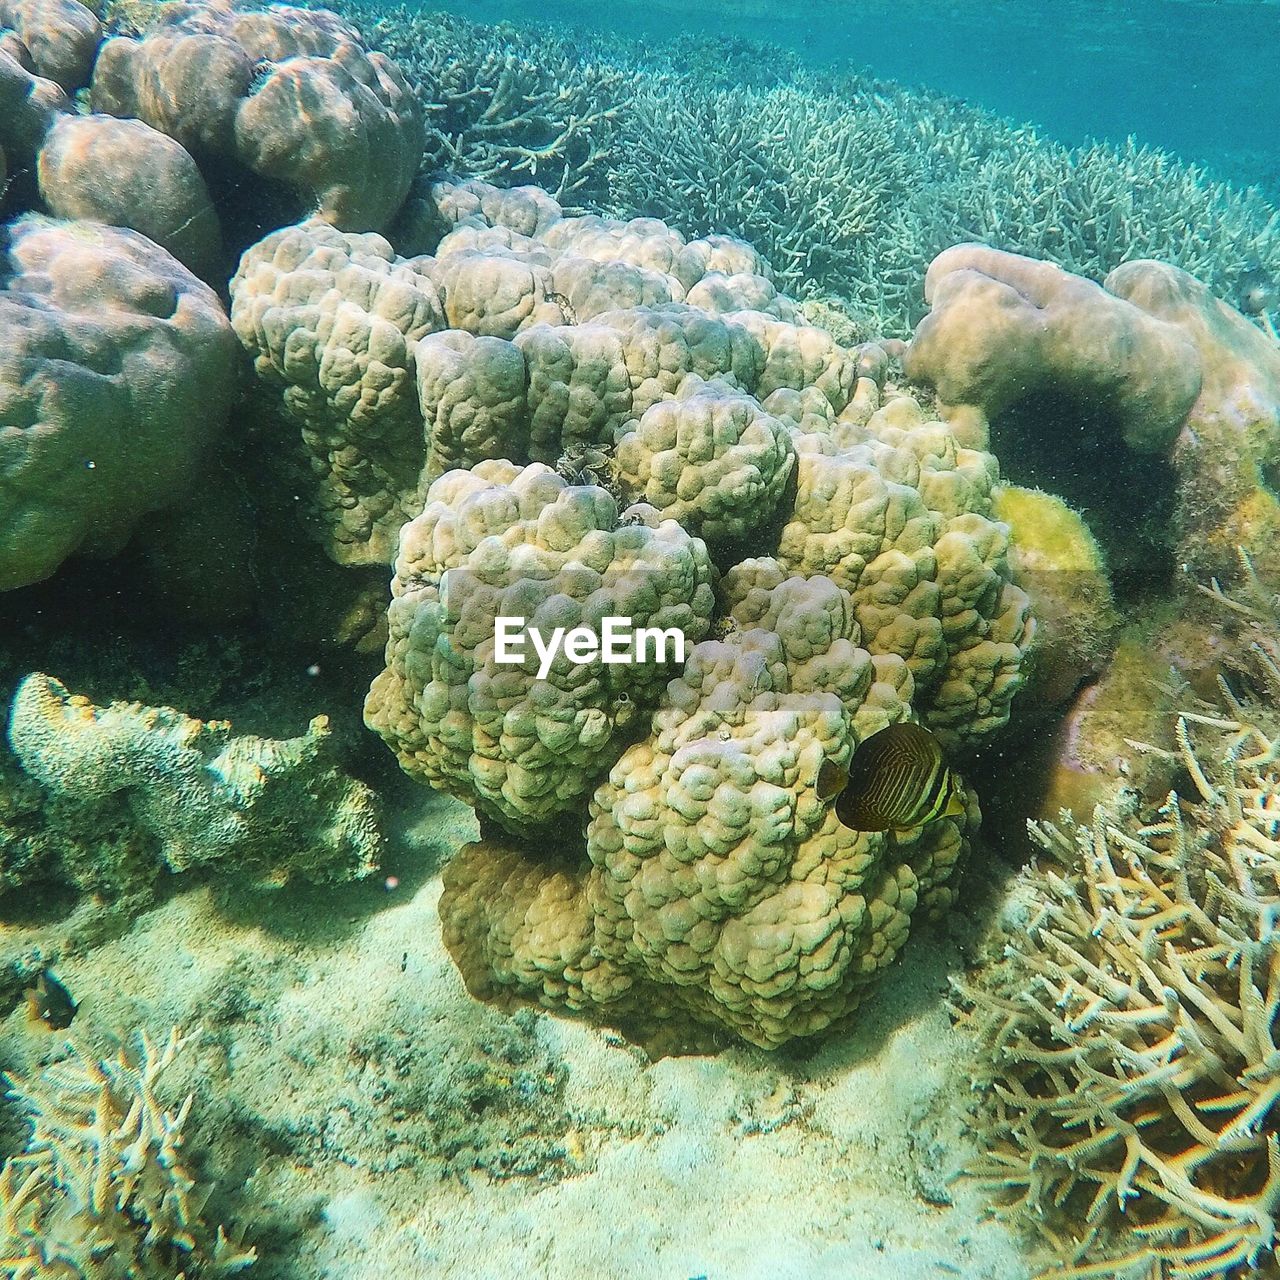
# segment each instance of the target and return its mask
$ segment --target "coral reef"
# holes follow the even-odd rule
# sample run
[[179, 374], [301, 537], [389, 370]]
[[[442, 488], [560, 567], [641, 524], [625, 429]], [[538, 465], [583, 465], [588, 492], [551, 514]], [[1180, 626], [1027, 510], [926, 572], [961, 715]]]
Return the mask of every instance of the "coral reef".
[[[15, 824], [26, 836], [0, 846], [0, 875], [10, 884], [27, 880], [65, 881], [107, 897], [147, 894], [162, 868], [176, 873], [208, 865], [260, 880], [279, 882], [293, 875], [324, 883], [367, 876], [376, 866], [382, 848], [373, 796], [367, 787], [345, 776], [329, 758], [327, 719], [318, 716], [302, 737], [279, 742], [247, 735], [232, 738], [228, 722], [200, 722], [171, 709], [119, 703], [100, 709], [38, 672], [23, 680], [14, 698], [8, 738], [25, 775], [40, 788], [45, 831], [27, 829], [20, 819], [31, 810], [18, 789]], [[59, 851], [55, 863], [31, 857], [32, 841], [47, 854], [51, 845]]]
[[11, 1280], [37, 1280], [54, 1276], [101, 1280], [169, 1280], [172, 1276], [217, 1277], [239, 1272], [254, 1262], [255, 1252], [200, 1219], [208, 1188], [198, 1188], [183, 1155], [191, 1097], [175, 1110], [168, 1110], [158, 1090], [160, 1077], [193, 1038], [173, 1029], [162, 1046], [140, 1030], [131, 1049], [97, 1061], [80, 1047], [30, 1081], [10, 1080], [10, 1094], [26, 1113], [32, 1131], [25, 1151], [6, 1160], [0, 1172], [0, 1266]]
[[645, 211], [692, 235], [727, 230], [754, 243], [771, 259], [786, 290], [834, 293], [904, 337], [921, 314], [918, 283], [930, 259], [959, 240], [982, 238], [1001, 249], [1051, 259], [1072, 272], [1100, 276], [1129, 258], [1158, 257], [1180, 266], [1226, 297], [1244, 261], [1280, 269], [1280, 229], [1264, 196], [1216, 180], [1171, 155], [1132, 141], [1067, 148], [954, 99], [859, 76], [799, 73], [787, 52], [763, 47], [729, 62], [710, 41], [584, 43], [584, 37], [530, 27], [479, 27], [454, 17], [372, 7], [364, 0], [345, 0], [338, 6], [399, 62], [433, 108], [429, 160], [443, 172], [484, 178], [504, 185], [533, 179], [554, 188], [577, 208], [590, 206], [622, 217]]
[[[424, 512], [399, 529], [386, 671], [373, 682], [365, 715], [410, 772], [476, 807], [485, 837], [451, 862], [441, 912], [451, 947], [472, 990], [506, 1002], [531, 999], [639, 1027], [686, 1019], [770, 1046], [819, 1031], [851, 1015], [872, 978], [900, 950], [916, 907], [944, 909], [965, 826], [947, 819], [898, 836], [860, 836], [844, 828], [813, 788], [824, 759], [845, 760], [862, 738], [894, 721], [917, 716], [953, 751], [977, 747], [1006, 723], [1032, 630], [1025, 595], [1009, 580], [1007, 527], [990, 518], [995, 459], [964, 447], [911, 398], [883, 390], [889, 357], [876, 343], [848, 350], [801, 321], [752, 246], [722, 236], [687, 242], [658, 221], [567, 217], [534, 187], [502, 191], [477, 182], [432, 186], [436, 223], [454, 224], [430, 257], [396, 262], [382, 243], [307, 226], [277, 233], [247, 255], [234, 288], [236, 327], [253, 351], [260, 334], [288, 331], [285, 317], [264, 324], [315, 236], [347, 248], [325, 279], [362, 279], [352, 259], [371, 242], [377, 280], [402, 272], [404, 298], [433, 280], [451, 328], [406, 344], [401, 331], [386, 334], [388, 417], [408, 400], [403, 354], [411, 350], [430, 448], [416, 480], [386, 509], [407, 508], [436, 466], [453, 465], [426, 491]], [[515, 666], [498, 663], [496, 618], [523, 617], [531, 630], [598, 628], [606, 615], [681, 634], [692, 650], [672, 684], [668, 668], [524, 654]], [[306, 396], [306, 358], [272, 363], [290, 398]], [[703, 536], [725, 575], [717, 604]]]
[[643, 1034], [680, 1015], [769, 1047], [821, 1030], [852, 1015], [872, 980], [902, 947], [914, 909], [939, 910], [951, 901], [947, 882], [962, 849], [963, 824], [947, 819], [901, 837], [859, 834], [842, 827], [813, 784], [824, 759], [846, 760], [859, 739], [909, 714], [912, 680], [908, 665], [896, 655], [873, 656], [860, 647], [850, 597], [826, 578], [778, 580], [776, 567], [748, 562], [730, 576], [729, 592], [740, 593], [729, 638], [696, 645], [654, 714], [649, 738], [624, 752], [592, 800], [586, 846], [589, 868], [572, 857], [549, 861], [494, 842], [469, 845], [448, 865], [440, 911], [447, 941], [473, 993], [505, 1003], [520, 997], [641, 1027]]
[[[399, 528], [421, 508], [428, 482], [447, 470], [494, 458], [555, 464], [575, 450], [611, 445], [616, 432], [677, 391], [685, 374], [729, 378], [761, 399], [778, 388], [819, 387], [837, 412], [853, 397], [859, 364], [818, 327], [779, 318], [790, 306], [768, 283], [769, 268], [750, 246], [721, 235], [690, 242], [655, 219], [570, 218], [539, 188], [499, 189], [472, 182], [435, 184], [421, 192], [434, 225], [452, 227], [430, 255], [401, 260], [381, 236], [345, 234], [315, 220], [275, 232], [247, 251], [231, 284], [233, 324], [265, 384], [280, 390], [284, 415], [302, 430], [300, 451], [275, 450], [292, 483], [304, 488], [304, 513], [331, 557], [341, 563], [387, 563]], [[782, 462], [760, 459], [776, 473]], [[704, 304], [690, 301], [703, 288]]]
[[0, 404], [6, 424], [0, 431], [0, 498], [7, 515], [0, 532], [0, 591], [48, 577], [73, 552], [107, 556], [121, 549], [141, 517], [182, 499], [226, 420], [234, 389], [235, 338], [215, 294], [160, 248], [135, 232], [30, 215], [0, 231], [4, 253], [0, 302]]
[[497, 618], [517, 618], [549, 635], [555, 627], [599, 626], [607, 615], [628, 619], [633, 629], [677, 630], [694, 644], [709, 632], [712, 607], [711, 568], [704, 546], [673, 521], [621, 520], [616, 502], [600, 488], [570, 485], [540, 463], [521, 468], [505, 461], [479, 463], [472, 471], [451, 471], [430, 487], [424, 512], [401, 531], [389, 619], [387, 669], [374, 681], [365, 708], [366, 722], [386, 740], [408, 772], [462, 798], [515, 833], [526, 832], [574, 808], [651, 710], [676, 666], [674, 658], [609, 667], [599, 664], [590, 677], [563, 653], [544, 665], [527, 640], [520, 664], [502, 669], [495, 656]]
[[1231, 680], [1218, 674], [1215, 703], [1199, 701], [1185, 687], [1175, 692], [1182, 704], [1152, 742], [1129, 739], [1128, 750], [1157, 760], [1177, 788], [1151, 806], [1132, 788], [1113, 792], [1088, 821], [1030, 822], [1030, 833], [1045, 859], [1021, 872], [991, 941], [1000, 958], [957, 987], [961, 1018], [978, 1036], [973, 1071], [985, 1152], [971, 1171], [996, 1194], [999, 1210], [1051, 1250], [1051, 1275], [1078, 1276], [1224, 1277], [1274, 1274], [1280, 1189], [1274, 1107], [1280, 1088], [1274, 1014], [1280, 999], [1280, 848], [1276, 836], [1280, 615], [1247, 556], [1241, 552], [1242, 586], [1227, 594], [1216, 583], [1204, 593], [1239, 623]]

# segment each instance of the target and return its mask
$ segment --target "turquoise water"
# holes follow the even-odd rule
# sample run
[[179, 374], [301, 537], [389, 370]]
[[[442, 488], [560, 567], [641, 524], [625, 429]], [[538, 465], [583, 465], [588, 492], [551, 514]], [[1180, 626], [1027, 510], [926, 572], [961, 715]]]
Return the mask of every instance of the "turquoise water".
[[625, 3], [601, 6], [574, 0], [547, 0], [532, 7], [499, 0], [458, 0], [440, 7], [479, 21], [562, 22], [630, 37], [714, 34], [765, 40], [795, 51], [809, 66], [826, 68], [846, 61], [880, 76], [954, 95], [1016, 120], [1033, 122], [1049, 136], [1073, 145], [1096, 137], [1119, 142], [1130, 135], [1232, 173], [1241, 181], [1276, 181], [1280, 163], [1280, 77], [1275, 68], [1280, 45], [1280, 6], [1266, 3], [1184, 3], [1155, 0], [1046, 3], [898, 3], [875, 0], [858, 4], [813, 3], [776, 17], [734, 14], [735, 6], [695, 5], [690, 12]]

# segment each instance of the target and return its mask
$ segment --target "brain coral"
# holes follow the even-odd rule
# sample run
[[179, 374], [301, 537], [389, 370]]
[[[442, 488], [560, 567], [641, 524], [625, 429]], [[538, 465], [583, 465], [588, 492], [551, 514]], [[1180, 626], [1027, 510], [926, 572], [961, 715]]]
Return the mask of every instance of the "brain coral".
[[860, 646], [850, 597], [827, 578], [789, 579], [775, 586], [769, 567], [748, 563], [728, 577], [727, 592], [741, 595], [729, 615], [738, 627], [724, 640], [697, 644], [654, 714], [649, 738], [624, 752], [591, 800], [586, 867], [535, 861], [499, 844], [469, 845], [448, 868], [441, 912], [447, 940], [472, 990], [504, 1001], [517, 996], [627, 1022], [651, 1023], [682, 1014], [700, 1024], [724, 1026], [766, 1048], [821, 1030], [851, 1015], [878, 973], [901, 948], [918, 905], [940, 908], [949, 901], [948, 881], [961, 851], [963, 823], [948, 819], [902, 836], [856, 833], [842, 826], [814, 786], [824, 760], [846, 761], [862, 738], [908, 715], [913, 682], [907, 664], [895, 656], [874, 657]]
[[366, 703], [366, 721], [389, 742], [406, 770], [466, 800], [513, 832], [526, 831], [572, 810], [617, 756], [658, 697], [671, 668], [660, 663], [574, 665], [562, 654], [544, 673], [530, 644], [521, 663], [504, 667], [495, 661], [495, 618], [522, 618], [549, 636], [555, 627], [599, 626], [607, 614], [629, 618], [634, 627], [679, 628], [692, 643], [707, 634], [712, 606], [711, 569], [704, 547], [673, 522], [625, 511], [601, 488], [570, 485], [545, 466], [486, 461], [470, 471], [451, 471], [431, 485], [423, 513], [402, 530], [390, 611], [386, 671], [375, 680]]
[[94, 69], [91, 92], [94, 111], [140, 120], [179, 141], [203, 166], [236, 163], [294, 193], [297, 210], [313, 211], [339, 227], [359, 231], [378, 229], [390, 220], [402, 204], [421, 158], [424, 138], [421, 116], [415, 97], [396, 66], [381, 54], [364, 51], [357, 32], [330, 13], [273, 5], [258, 11], [241, 10], [227, 3], [180, 3], [164, 6], [150, 32], [142, 38], [114, 37], [103, 44]]
[[209, 1188], [198, 1189], [183, 1150], [191, 1099], [169, 1111], [160, 1096], [160, 1078], [194, 1037], [174, 1029], [160, 1047], [142, 1030], [116, 1057], [95, 1060], [78, 1046], [32, 1081], [10, 1080], [10, 1093], [26, 1113], [32, 1131], [25, 1151], [6, 1160], [0, 1171], [0, 1263], [10, 1280], [42, 1280], [55, 1276], [78, 1280], [172, 1280], [173, 1276], [218, 1277], [238, 1272], [253, 1263], [256, 1253], [202, 1220], [200, 1211]]
[[60, 835], [60, 866], [28, 866], [28, 879], [69, 879], [76, 887], [106, 894], [147, 893], [160, 867], [179, 872], [211, 864], [268, 882], [296, 875], [319, 883], [365, 876], [375, 868], [382, 847], [372, 792], [337, 769], [329, 753], [327, 719], [318, 716], [303, 737], [279, 741], [247, 735], [232, 737], [227, 722], [201, 722], [172, 709], [117, 703], [101, 709], [70, 693], [56, 680], [37, 672], [23, 679], [14, 697], [8, 737], [23, 771], [43, 792], [45, 820]]
[[4, 255], [0, 315], [0, 501], [6, 515], [0, 527], [0, 590], [40, 581], [72, 553], [112, 554], [124, 544], [141, 516], [180, 501], [194, 477], [203, 450], [215, 440], [226, 419], [234, 383], [235, 338], [215, 294], [160, 248], [134, 232], [28, 216], [0, 231]]

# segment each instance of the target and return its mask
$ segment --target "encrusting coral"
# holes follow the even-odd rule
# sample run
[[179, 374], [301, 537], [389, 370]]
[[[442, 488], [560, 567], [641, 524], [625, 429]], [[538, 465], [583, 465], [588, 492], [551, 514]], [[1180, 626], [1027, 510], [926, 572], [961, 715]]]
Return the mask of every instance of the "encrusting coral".
[[199, 1188], [182, 1155], [192, 1098], [170, 1112], [157, 1091], [160, 1076], [195, 1037], [173, 1030], [161, 1046], [140, 1030], [131, 1048], [99, 1061], [74, 1044], [71, 1053], [29, 1081], [10, 1080], [10, 1094], [25, 1113], [32, 1129], [25, 1151], [6, 1160], [0, 1171], [0, 1272], [9, 1280], [40, 1280], [62, 1276], [74, 1280], [197, 1280], [233, 1274], [251, 1265], [256, 1253], [202, 1220], [201, 1211], [211, 1188]]
[[1098, 806], [1089, 823], [1031, 824], [1036, 841], [1056, 864], [1024, 871], [1002, 936], [1004, 958], [959, 991], [964, 1020], [979, 1037], [974, 1070], [986, 1153], [971, 1171], [995, 1191], [1000, 1211], [1039, 1237], [1060, 1261], [1045, 1274], [1083, 1279], [1125, 1275], [1187, 1280], [1276, 1274], [1280, 1189], [1280, 1140], [1273, 1110], [1280, 1095], [1280, 1052], [1274, 1029], [1280, 998], [1280, 845], [1275, 836], [1280, 806], [1280, 730], [1272, 700], [1280, 685], [1274, 629], [1268, 641], [1254, 645], [1253, 686], [1267, 691], [1267, 701], [1242, 701], [1223, 682], [1223, 704], [1179, 713], [1170, 750], [1134, 742], [1133, 749], [1161, 753], [1182, 773], [1186, 786], [1143, 822], [1129, 799]]
[[163, 867], [176, 873], [212, 864], [269, 882], [296, 876], [319, 882], [341, 881], [368, 875], [376, 866], [382, 848], [373, 795], [366, 786], [344, 775], [329, 756], [327, 719], [316, 718], [302, 737], [278, 741], [247, 735], [232, 737], [228, 722], [202, 722], [173, 710], [121, 703], [99, 709], [47, 676], [36, 672], [21, 682], [13, 702], [8, 737], [24, 774], [41, 789], [45, 823], [58, 834], [59, 859], [55, 866], [27, 860], [26, 868], [0, 865], [0, 879], [59, 879], [106, 896], [146, 893]]

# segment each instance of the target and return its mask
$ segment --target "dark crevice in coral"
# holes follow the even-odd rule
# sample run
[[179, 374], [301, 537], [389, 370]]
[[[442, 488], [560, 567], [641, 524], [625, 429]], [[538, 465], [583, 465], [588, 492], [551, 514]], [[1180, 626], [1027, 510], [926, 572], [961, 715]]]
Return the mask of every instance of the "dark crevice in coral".
[[1101, 406], [1059, 394], [1030, 394], [991, 422], [991, 450], [1000, 460], [1002, 477], [1013, 484], [1040, 488], [1061, 497], [1082, 516], [1105, 552], [1117, 603], [1124, 605], [1167, 596], [1175, 575], [1174, 520], [1176, 496], [1174, 467], [1162, 456], [1138, 454], [1121, 443], [1119, 422]]

